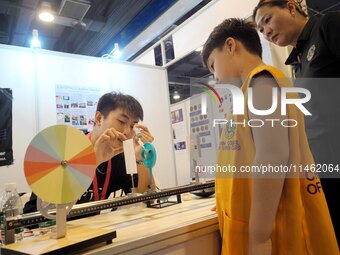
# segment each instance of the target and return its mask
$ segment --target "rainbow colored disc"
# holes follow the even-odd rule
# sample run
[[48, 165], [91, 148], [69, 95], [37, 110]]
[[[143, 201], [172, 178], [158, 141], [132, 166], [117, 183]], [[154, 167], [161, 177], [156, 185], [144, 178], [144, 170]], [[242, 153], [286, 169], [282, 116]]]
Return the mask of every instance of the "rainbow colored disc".
[[62, 125], [56, 125], [47, 128], [38, 133], [33, 139], [26, 151], [24, 163], [24, 171], [26, 179], [33, 192], [39, 197], [46, 202], [57, 204], [66, 204], [77, 200], [88, 188], [92, 182], [97, 166], [95, 154], [90, 140], [80, 131], [70, 126]]

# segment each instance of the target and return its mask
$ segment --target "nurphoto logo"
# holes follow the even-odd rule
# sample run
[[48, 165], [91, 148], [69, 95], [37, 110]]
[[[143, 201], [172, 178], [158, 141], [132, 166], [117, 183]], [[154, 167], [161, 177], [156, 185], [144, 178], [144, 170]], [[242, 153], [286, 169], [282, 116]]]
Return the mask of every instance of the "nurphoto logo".
[[[280, 89], [281, 93], [281, 115], [284, 116], [287, 114], [287, 105], [295, 105], [304, 115], [309, 116], [313, 115], [302, 105], [310, 101], [311, 97], [310, 91], [304, 88], [294, 87], [284, 87]], [[232, 120], [222, 119], [213, 119], [213, 126], [230, 124], [231, 125], [241, 125], [245, 126], [247, 124], [251, 127], [262, 127], [265, 122], [270, 122], [273, 128], [276, 122], [280, 122], [282, 126], [287, 127], [294, 127], [298, 125], [297, 121], [293, 119], [285, 119], [281, 121], [277, 119], [250, 119], [247, 121], [236, 122]], [[232, 115], [245, 115], [245, 100], [244, 95], [241, 89], [235, 85], [225, 84], [220, 84], [214, 87], [216, 88], [228, 90], [231, 94], [233, 99], [232, 102]], [[253, 100], [253, 89], [248, 87], [247, 103], [249, 111], [254, 114], [260, 116], [266, 116], [271, 114], [275, 112], [278, 106], [278, 88], [272, 88], [272, 104], [270, 108], [265, 110], [259, 110], [254, 107]], [[201, 111], [202, 115], [206, 114], [206, 95], [202, 94], [201, 100], [202, 102], [202, 106]], [[300, 98], [289, 98], [287, 95], [291, 93], [300, 94]], [[214, 89], [214, 94], [220, 98], [219, 94]]]

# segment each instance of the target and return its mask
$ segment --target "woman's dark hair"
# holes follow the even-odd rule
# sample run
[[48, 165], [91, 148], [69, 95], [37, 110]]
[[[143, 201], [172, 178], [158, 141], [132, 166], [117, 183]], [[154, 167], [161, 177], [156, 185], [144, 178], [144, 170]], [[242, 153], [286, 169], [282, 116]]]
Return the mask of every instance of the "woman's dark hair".
[[257, 32], [253, 23], [242, 19], [235, 18], [231, 18], [225, 20], [220, 24], [214, 28], [214, 29], [205, 43], [201, 54], [203, 63], [207, 68], [207, 62], [210, 55], [212, 51], [216, 48], [222, 48], [227, 38], [231, 37], [241, 42], [248, 51], [259, 56], [261, 59], [262, 55], [262, 48], [259, 36]]
[[278, 7], [283, 9], [286, 8], [287, 8], [287, 4], [290, 2], [295, 4], [297, 12], [301, 14], [302, 16], [307, 17], [309, 16], [306, 14], [302, 5], [302, 0], [260, 0], [258, 4], [254, 9], [252, 17], [254, 21], [258, 10], [259, 9], [264, 6], [274, 7]]
[[102, 96], [99, 100], [97, 106], [97, 111], [98, 111], [106, 118], [110, 112], [119, 108], [125, 111], [129, 114], [139, 119], [139, 120], [143, 120], [143, 110], [141, 104], [133, 97], [132, 96], [116, 92], [110, 92], [112, 93], [107, 93]]

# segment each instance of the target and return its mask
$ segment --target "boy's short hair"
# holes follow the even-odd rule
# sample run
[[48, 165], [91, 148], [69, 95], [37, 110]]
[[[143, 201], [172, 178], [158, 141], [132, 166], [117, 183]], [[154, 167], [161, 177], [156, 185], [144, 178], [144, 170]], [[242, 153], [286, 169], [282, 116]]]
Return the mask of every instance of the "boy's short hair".
[[126, 111], [128, 114], [139, 119], [139, 120], [143, 120], [143, 110], [141, 104], [133, 97], [132, 96], [117, 92], [110, 92], [112, 93], [107, 93], [102, 96], [99, 100], [97, 106], [97, 111], [98, 111], [106, 118], [110, 112], [119, 108]]
[[253, 23], [243, 19], [233, 18], [224, 20], [220, 25], [216, 26], [205, 43], [203, 47], [202, 54], [202, 59], [205, 66], [207, 66], [208, 59], [212, 51], [216, 48], [221, 49], [225, 42], [225, 41], [229, 36], [241, 42], [244, 46], [249, 52], [257, 55], [262, 59], [262, 48], [259, 36], [257, 31]]

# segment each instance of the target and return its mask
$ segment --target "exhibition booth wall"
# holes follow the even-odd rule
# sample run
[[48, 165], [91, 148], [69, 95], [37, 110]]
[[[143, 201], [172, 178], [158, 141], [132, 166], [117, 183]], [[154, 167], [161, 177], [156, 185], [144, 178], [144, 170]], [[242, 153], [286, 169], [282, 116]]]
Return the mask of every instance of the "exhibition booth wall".
[[[74, 126], [82, 124], [91, 129], [90, 117], [95, 111], [95, 100], [106, 92], [117, 91], [131, 95], [137, 98], [143, 106], [145, 118], [142, 123], [149, 127], [155, 139], [154, 144], [157, 151], [157, 162], [153, 173], [159, 181], [162, 188], [176, 185], [176, 175], [174, 161], [174, 156], [171, 133], [171, 126], [169, 108], [169, 96], [166, 70], [162, 68], [146, 66], [98, 58], [40, 50], [35, 50], [11, 46], [0, 45], [0, 88], [12, 88], [13, 98], [13, 143], [14, 165], [0, 167], [0, 190], [4, 190], [4, 184], [10, 182], [16, 182], [18, 186], [18, 192], [29, 192], [30, 190], [25, 180], [23, 166], [25, 152], [32, 138], [40, 131], [49, 126], [68, 121]], [[85, 103], [70, 105], [65, 109], [63, 104], [59, 104], [58, 100], [64, 95], [71, 95], [79, 96], [79, 102], [85, 100]], [[78, 111], [82, 114], [80, 120], [88, 123], [78, 123], [80, 118], [72, 120], [72, 116], [66, 116], [63, 112], [69, 112], [71, 107], [73, 112]], [[83, 99], [84, 95], [88, 95], [91, 99]], [[85, 111], [91, 108], [93, 111]]]

